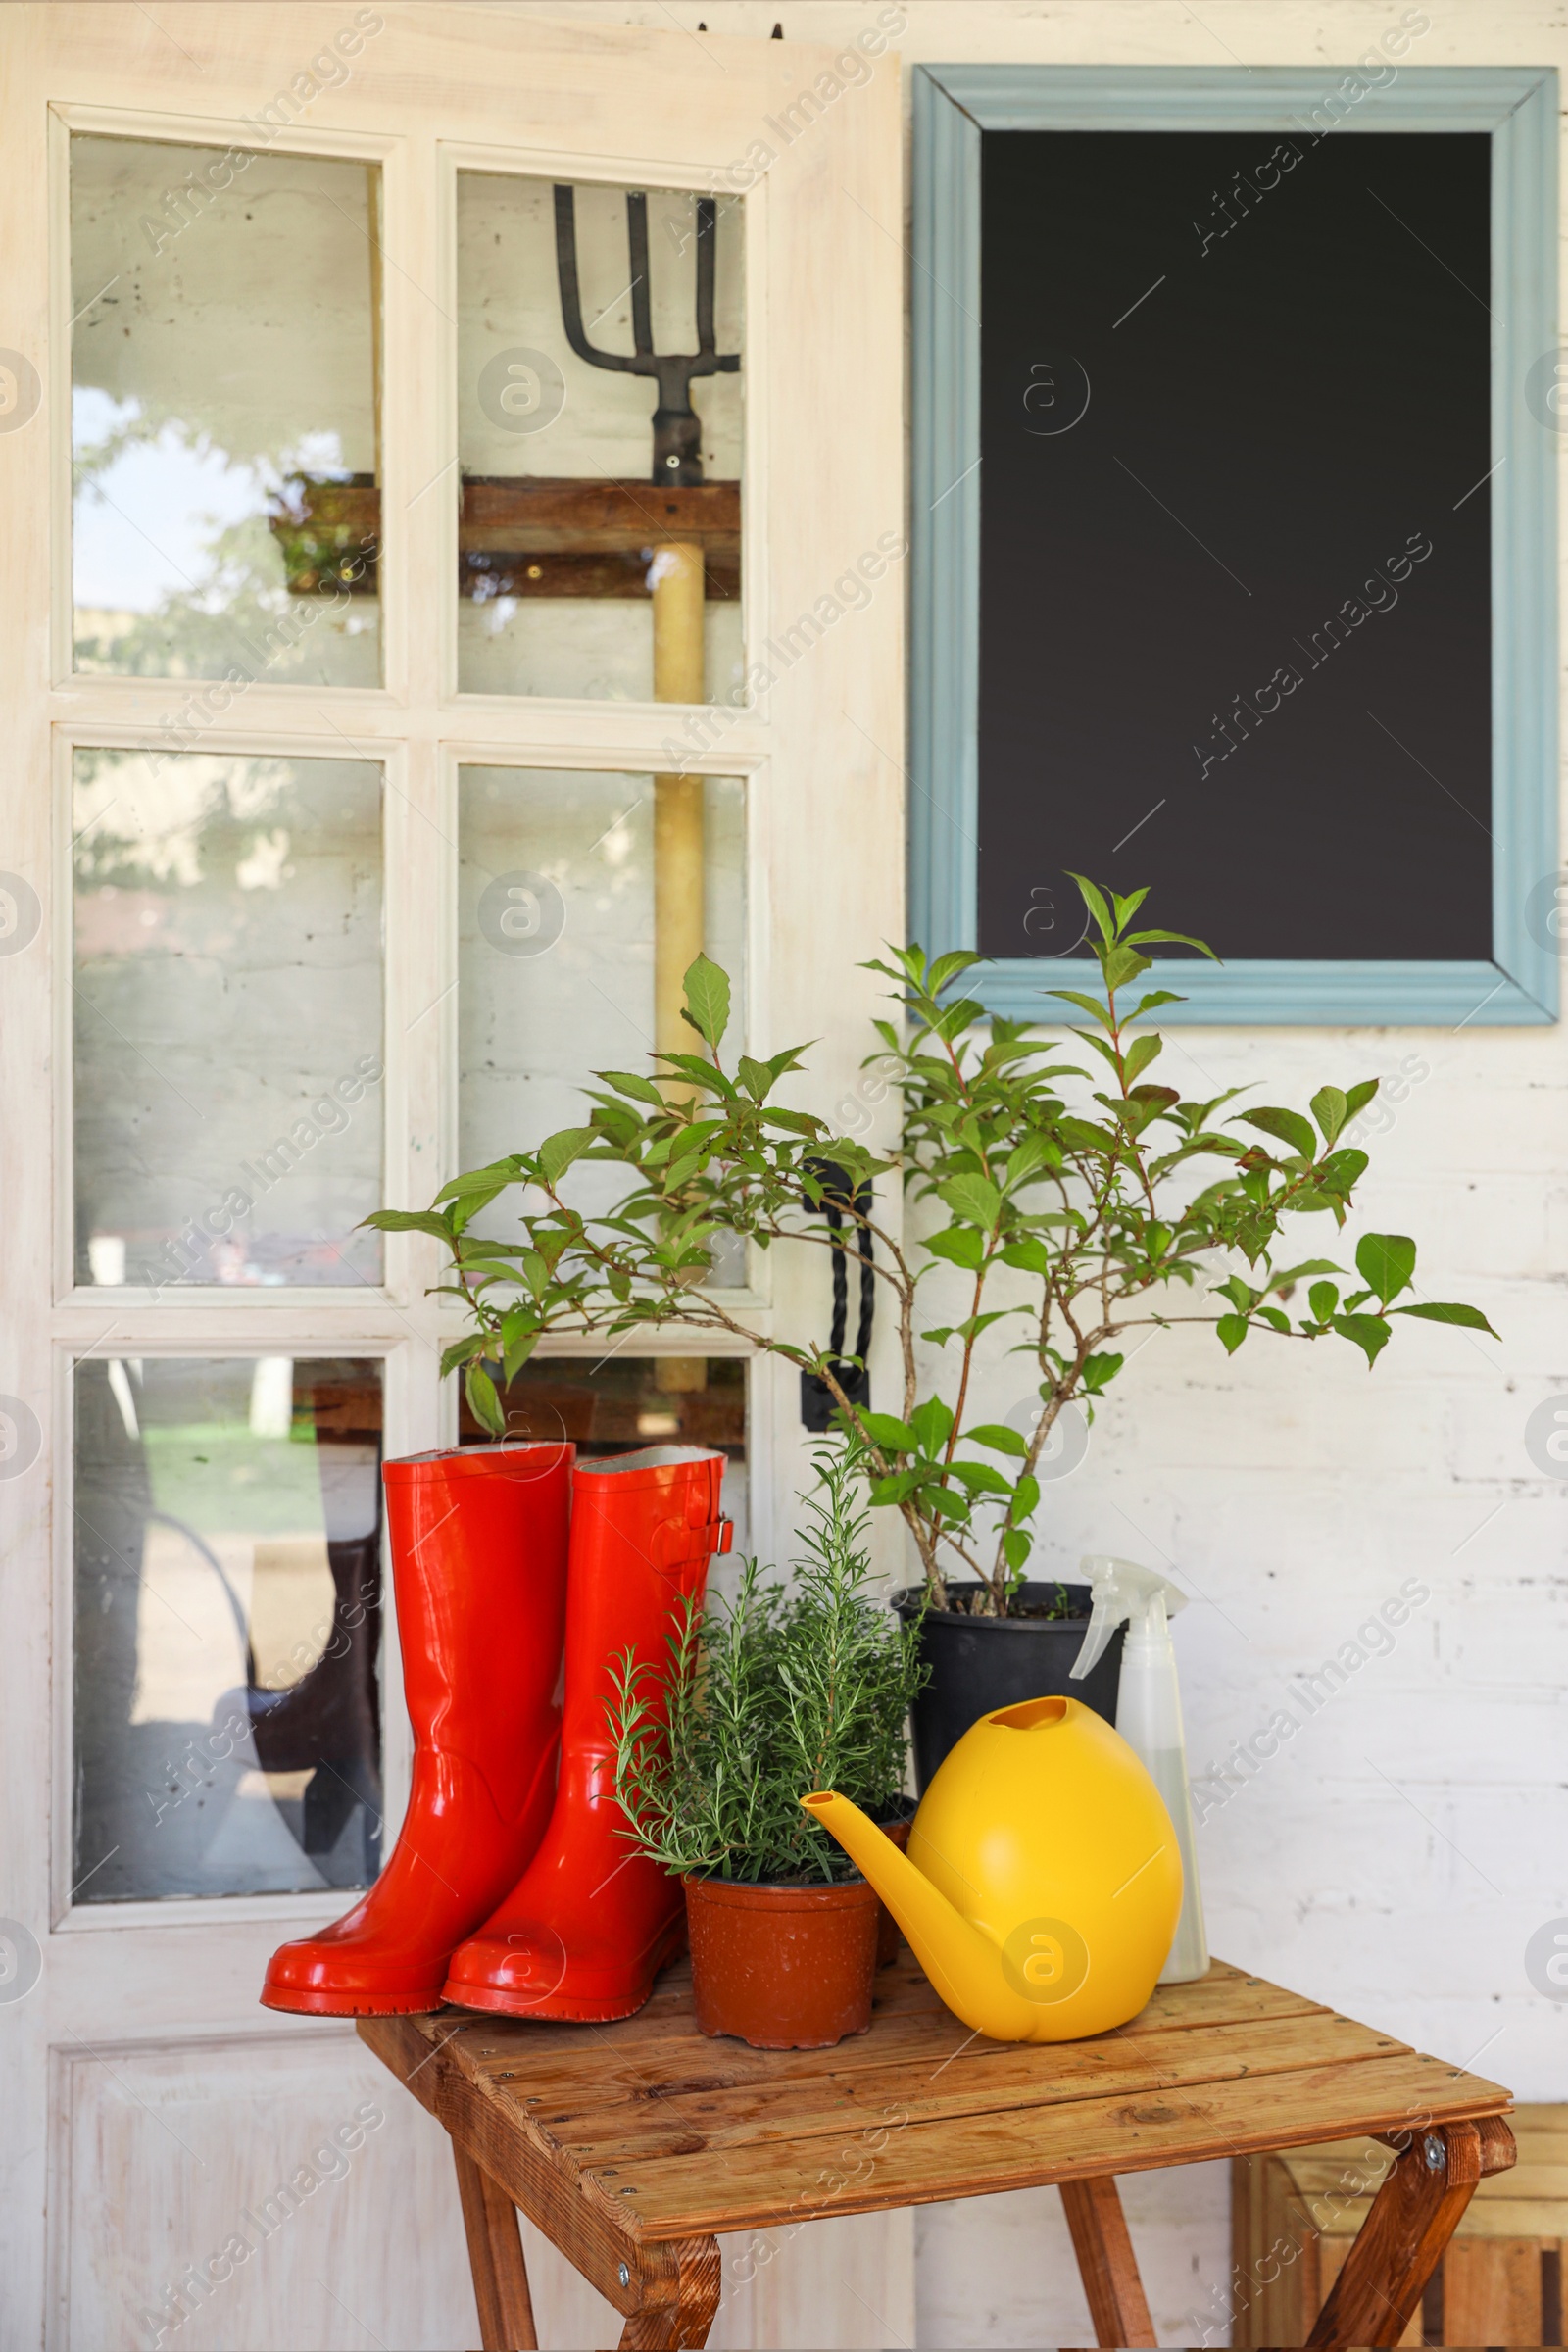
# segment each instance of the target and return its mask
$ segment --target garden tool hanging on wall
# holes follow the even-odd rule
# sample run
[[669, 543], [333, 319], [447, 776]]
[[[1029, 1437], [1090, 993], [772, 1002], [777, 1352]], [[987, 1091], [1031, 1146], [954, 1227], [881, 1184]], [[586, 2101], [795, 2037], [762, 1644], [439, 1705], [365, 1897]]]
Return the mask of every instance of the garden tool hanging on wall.
[[[656, 378], [660, 395], [653, 418], [652, 482], [679, 488], [702, 484], [701, 420], [691, 404], [690, 387], [695, 377], [739, 370], [740, 355], [717, 353], [715, 339], [715, 258], [717, 208], [712, 198], [696, 199], [696, 352], [657, 354], [653, 343], [647, 196], [635, 191], [625, 195], [634, 350], [629, 354], [601, 350], [590, 342], [582, 321], [573, 187], [558, 184], [555, 189], [557, 263], [564, 331], [573, 354], [594, 368]], [[704, 949], [704, 785], [701, 776], [662, 773], [655, 777], [655, 1042], [658, 1052], [683, 1052], [689, 1037], [681, 1017], [684, 974]], [[705, 558], [701, 538], [652, 538], [650, 571], [653, 608], [653, 693], [657, 701], [690, 704], [705, 701], [704, 651]]]
[[[869, 1182], [853, 1189], [848, 1173], [836, 1162], [821, 1160], [808, 1163], [808, 1171], [820, 1185], [820, 1208], [834, 1240], [832, 1254], [833, 1302], [829, 1356], [834, 1375], [852, 1403], [868, 1408], [870, 1402], [868, 1357], [874, 1317], [875, 1286], [871, 1237], [861, 1222], [845, 1239], [847, 1223], [868, 1217], [873, 1198]], [[838, 1403], [822, 1376], [803, 1370], [801, 1377], [802, 1426], [813, 1433], [828, 1432]], [[848, 1303], [847, 1264], [853, 1256], [860, 1265], [859, 1321], [855, 1353], [858, 1361], [844, 1361]]]

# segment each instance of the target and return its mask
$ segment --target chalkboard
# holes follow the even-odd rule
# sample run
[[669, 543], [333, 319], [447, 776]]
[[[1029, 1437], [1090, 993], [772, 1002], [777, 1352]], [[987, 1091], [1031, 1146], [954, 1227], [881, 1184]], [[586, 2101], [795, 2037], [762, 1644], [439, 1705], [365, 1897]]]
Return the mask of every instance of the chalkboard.
[[1059, 954], [1076, 901], [1065, 868], [1127, 888], [1152, 881], [1165, 918], [1239, 956], [1486, 957], [1491, 951], [1490, 139], [1477, 133], [1273, 139], [1253, 133], [988, 132], [982, 142], [982, 440], [980, 621], [980, 948], [989, 955]]
[[1556, 424], [1540, 387], [1553, 357], [1551, 172], [1498, 171], [1498, 146], [1522, 98], [1555, 108], [1554, 76], [1428, 71], [1346, 120], [1298, 102], [1271, 106], [1255, 75], [1171, 77], [1168, 104], [1156, 74], [1082, 75], [1048, 69], [925, 69], [961, 124], [917, 89], [915, 918], [930, 945], [971, 945], [998, 961], [1005, 1009], [1051, 983], [1051, 961], [1087, 952], [1072, 871], [1155, 894], [1152, 917], [1211, 941], [1231, 970], [1272, 975], [1274, 1017], [1460, 1017], [1485, 995], [1492, 1018], [1554, 1018], [1555, 944], [1530, 910], [1554, 874], [1549, 520]]

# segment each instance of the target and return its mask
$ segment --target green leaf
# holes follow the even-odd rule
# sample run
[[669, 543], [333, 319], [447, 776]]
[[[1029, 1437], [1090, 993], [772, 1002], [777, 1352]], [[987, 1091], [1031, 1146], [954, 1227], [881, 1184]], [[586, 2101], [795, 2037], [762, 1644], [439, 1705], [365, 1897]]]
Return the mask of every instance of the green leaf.
[[912, 1428], [897, 1416], [862, 1409], [859, 1415], [860, 1422], [875, 1444], [885, 1452], [911, 1453], [918, 1450], [919, 1443]]
[[1019, 1529], [1009, 1529], [1003, 1535], [1002, 1544], [1004, 1557], [1009, 1570], [1016, 1573], [1023, 1568], [1033, 1547], [1033, 1539], [1026, 1531]]
[[685, 1008], [683, 1016], [715, 1053], [728, 1026], [730, 1010], [730, 986], [727, 974], [704, 955], [699, 955], [684, 975]]
[[984, 1237], [971, 1226], [954, 1226], [940, 1231], [925, 1241], [924, 1246], [928, 1252], [971, 1271], [977, 1271], [985, 1256]]
[[1016, 1524], [1028, 1518], [1038, 1505], [1041, 1492], [1039, 1480], [1032, 1474], [1026, 1474], [1019, 1478], [1013, 1490], [1013, 1497], [1008, 1516], [1012, 1523]]
[[1048, 1244], [1033, 1236], [1026, 1235], [1008, 1243], [1001, 1252], [1002, 1261], [1011, 1267], [1048, 1277], [1055, 1270], [1058, 1260]]
[[1290, 1335], [1291, 1327], [1288, 1316], [1279, 1308], [1261, 1304], [1255, 1311], [1257, 1318], [1279, 1333]]
[[1276, 1139], [1286, 1142], [1295, 1152], [1310, 1161], [1316, 1157], [1317, 1140], [1309, 1122], [1301, 1115], [1283, 1108], [1266, 1106], [1237, 1115], [1243, 1122], [1250, 1124]]
[[1310, 1311], [1314, 1320], [1321, 1323], [1327, 1322], [1332, 1318], [1339, 1303], [1339, 1292], [1336, 1284], [1326, 1281], [1313, 1284], [1309, 1291]]
[[1363, 1349], [1367, 1356], [1369, 1368], [1374, 1365], [1378, 1355], [1392, 1335], [1389, 1324], [1380, 1316], [1357, 1314], [1341, 1314], [1333, 1318], [1333, 1328], [1342, 1336]]
[[953, 1213], [988, 1232], [994, 1231], [1001, 1215], [1002, 1198], [997, 1186], [984, 1176], [977, 1174], [958, 1174], [938, 1185], [939, 1197]]
[[749, 1055], [742, 1055], [737, 1066], [737, 1075], [741, 1083], [757, 1102], [763, 1102], [773, 1082], [774, 1073], [768, 1063], [759, 1061]]
[[1318, 1123], [1328, 1147], [1332, 1147], [1348, 1114], [1348, 1100], [1343, 1090], [1325, 1084], [1310, 1100], [1310, 1108]]
[[1150, 958], [1140, 954], [1135, 948], [1123, 943], [1102, 953], [1101, 957], [1102, 976], [1108, 991], [1121, 988], [1152, 967]]
[[1088, 1394], [1095, 1396], [1102, 1394], [1122, 1367], [1125, 1359], [1121, 1353], [1109, 1351], [1099, 1351], [1085, 1359], [1082, 1374], [1083, 1387]]
[[1218, 962], [1222, 960], [1206, 943], [1190, 936], [1166, 930], [1150, 930], [1128, 935], [1127, 944], [1134, 947], [1159, 943], [1184, 945], [1192, 948], [1210, 959]]
[[903, 1470], [884, 1479], [872, 1481], [869, 1491], [869, 1500], [872, 1506], [879, 1507], [901, 1504], [915, 1489], [919, 1482], [919, 1474], [913, 1470]]
[[650, 1104], [662, 1111], [667, 1108], [664, 1098], [651, 1080], [639, 1074], [613, 1070], [595, 1071], [596, 1076], [619, 1093]]
[[909, 1425], [922, 1450], [929, 1455], [937, 1454], [946, 1442], [953, 1428], [954, 1416], [949, 1406], [938, 1397], [931, 1397], [918, 1406], [909, 1417]]
[[517, 1154], [461, 1174], [442, 1187], [435, 1197], [436, 1204], [476, 1192], [501, 1188], [523, 1177], [526, 1169], [525, 1155]]
[[419, 1231], [449, 1242], [453, 1239], [454, 1229], [446, 1217], [437, 1212], [408, 1212], [385, 1209], [371, 1211], [361, 1224], [385, 1232]]
[[1384, 1306], [1409, 1285], [1416, 1262], [1416, 1245], [1410, 1238], [1396, 1235], [1369, 1234], [1362, 1238], [1355, 1251], [1355, 1264], [1363, 1279]]
[[1361, 1082], [1347, 1091], [1347, 1119], [1353, 1119], [1378, 1092], [1380, 1082], [1376, 1079]]
[[461, 1364], [467, 1362], [474, 1355], [482, 1352], [490, 1343], [490, 1334], [479, 1331], [448, 1346], [443, 1351], [440, 1364], [440, 1376], [444, 1379]]
[[1011, 1193], [1034, 1178], [1042, 1168], [1059, 1168], [1061, 1159], [1060, 1150], [1052, 1139], [1037, 1132], [1025, 1134], [1007, 1158], [1004, 1181], [1007, 1192]]
[[1247, 1337], [1249, 1327], [1247, 1318], [1239, 1314], [1229, 1314], [1219, 1318], [1215, 1327], [1217, 1334], [1229, 1354], [1234, 1355]]
[[1101, 933], [1102, 939], [1108, 946], [1115, 939], [1115, 926], [1102, 893], [1093, 882], [1067, 868], [1070, 877], [1077, 886], [1086, 906]]
[[1019, 1432], [1004, 1424], [981, 1424], [965, 1432], [963, 1442], [967, 1444], [976, 1444], [1004, 1454], [1022, 1458], [1027, 1457], [1027, 1442]]
[[959, 1460], [956, 1460], [951, 1466], [953, 1475], [958, 1478], [970, 1493], [1011, 1494], [1013, 1484], [992, 1465]]
[[1365, 1353], [1369, 1372], [1394, 1335], [1380, 1315], [1336, 1315], [1333, 1324], [1341, 1338], [1351, 1342]]
[[596, 1140], [592, 1128], [577, 1127], [561, 1130], [549, 1137], [541, 1147], [538, 1156], [541, 1169], [548, 1183], [554, 1187], [565, 1171]]
[[1162, 1038], [1149, 1033], [1136, 1039], [1127, 1053], [1124, 1065], [1126, 1082], [1129, 1088], [1143, 1070], [1158, 1055], [1162, 1049]]
[[1066, 989], [1054, 989], [1045, 993], [1057, 1000], [1067, 1002], [1097, 1021], [1109, 1032], [1113, 1026], [1105, 1004], [1083, 993]]
[[500, 1438], [506, 1434], [506, 1421], [493, 1381], [480, 1364], [470, 1361], [465, 1376], [465, 1389], [470, 1408], [480, 1425]]
[[1181, 1003], [1187, 1001], [1179, 993], [1161, 989], [1146, 994], [1132, 1011], [1124, 1016], [1128, 1022], [1141, 1018], [1150, 1011], [1170, 1004]]
[[1461, 1302], [1425, 1301], [1391, 1309], [1394, 1313], [1449, 1325], [1482, 1330], [1494, 1338], [1500, 1338], [1481, 1310]]

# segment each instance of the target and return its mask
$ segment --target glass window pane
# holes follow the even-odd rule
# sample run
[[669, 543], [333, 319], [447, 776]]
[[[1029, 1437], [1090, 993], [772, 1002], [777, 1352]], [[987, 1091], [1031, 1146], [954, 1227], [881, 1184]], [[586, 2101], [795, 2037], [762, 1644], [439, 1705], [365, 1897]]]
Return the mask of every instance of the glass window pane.
[[743, 254], [740, 200], [466, 172], [459, 176], [460, 687], [471, 692], [686, 702], [742, 700], [740, 576]]
[[81, 1362], [76, 1368], [74, 1901], [88, 1904], [139, 1898], [260, 1893], [368, 1885], [380, 1865], [380, 1365], [372, 1360], [152, 1358]]
[[354, 1229], [381, 1198], [381, 772], [369, 762], [78, 750], [74, 813], [76, 1280], [143, 1285], [375, 1283], [380, 1277], [379, 1236]]
[[[470, 766], [460, 771], [460, 1153], [463, 1167], [482, 1166], [581, 1119], [581, 1090], [597, 1067], [652, 1072], [655, 1048], [686, 1050], [692, 1034], [678, 1018], [680, 973], [701, 951], [731, 975], [733, 1014], [723, 1050], [728, 1066], [745, 1048], [744, 889], [744, 787], [730, 778], [668, 779], [635, 774]], [[573, 1171], [574, 1198], [586, 1213], [604, 1213], [620, 1189], [614, 1169], [583, 1166]], [[475, 1229], [503, 1233], [509, 1209], [504, 1198]], [[681, 879], [695, 864], [701, 904], [681, 899]], [[657, 956], [662, 912], [668, 954]]]
[[[377, 215], [380, 168], [359, 162], [76, 134], [72, 140], [72, 245], [74, 637], [76, 669], [199, 679], [375, 686], [380, 678], [376, 548], [379, 532]], [[216, 714], [197, 701], [170, 720], [197, 733]]]
[[[730, 1556], [710, 1563], [710, 1588], [724, 1591], [751, 1546], [747, 1454], [747, 1365], [734, 1356], [631, 1355], [618, 1348], [610, 1355], [535, 1357], [521, 1367], [506, 1394], [507, 1428], [512, 1439], [547, 1443], [570, 1441], [583, 1458], [620, 1453], [654, 1444], [681, 1444], [721, 1449], [726, 1457], [721, 1494], [723, 1511], [737, 1527]], [[475, 1420], [459, 1382], [461, 1444], [493, 1444], [493, 1436]]]

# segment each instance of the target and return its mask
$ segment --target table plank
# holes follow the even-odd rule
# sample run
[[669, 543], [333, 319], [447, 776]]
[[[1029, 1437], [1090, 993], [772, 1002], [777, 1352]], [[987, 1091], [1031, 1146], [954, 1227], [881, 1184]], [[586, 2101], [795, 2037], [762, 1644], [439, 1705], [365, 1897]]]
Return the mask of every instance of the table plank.
[[[758, 2142], [791, 2141], [843, 2132], [848, 2102], [862, 2124], [891, 2110], [906, 2120], [950, 2120], [1048, 2099], [1058, 2103], [1291, 2072], [1322, 2062], [1322, 2038], [1316, 2018], [1127, 2039], [1113, 2034], [1086, 2042], [1041, 2047], [992, 2044], [984, 2060], [963, 2052], [931, 2066], [928, 2058], [843, 2073], [833, 2070], [774, 2084], [752, 2079], [736, 2084], [710, 2079], [647, 2084], [626, 2070], [617, 2082], [598, 2082], [574, 2102], [566, 2085], [532, 2108], [539, 2127], [584, 2164], [728, 2149]], [[1346, 2020], [1334, 2042], [1341, 2063], [1404, 2052], [1404, 2044]]]
[[1423, 2058], [1400, 2054], [1149, 2096], [1027, 2104], [963, 2120], [915, 2123], [887, 2131], [880, 2146], [850, 2130], [837, 2149], [830, 2140], [772, 2143], [687, 2157], [618, 2165], [614, 2184], [642, 2234], [652, 2237], [764, 2227], [820, 2214], [866, 2211], [1201, 2161], [1320, 2137], [1397, 2129], [1504, 2111], [1511, 2102], [1507, 2090]]
[[1050, 2045], [999, 2044], [965, 2032], [906, 1954], [880, 1976], [871, 2031], [825, 2051], [763, 2052], [697, 2033], [686, 1967], [666, 1971], [643, 2012], [607, 2026], [565, 2026], [449, 2010], [428, 2017], [361, 2022], [362, 2034], [514, 2194], [586, 2230], [601, 2278], [616, 2243], [654, 2244], [788, 2221], [1114, 2174], [1506, 2111], [1510, 2094], [1298, 1995], [1219, 1962], [1198, 1984], [1159, 1988], [1138, 2020], [1091, 2041]]

